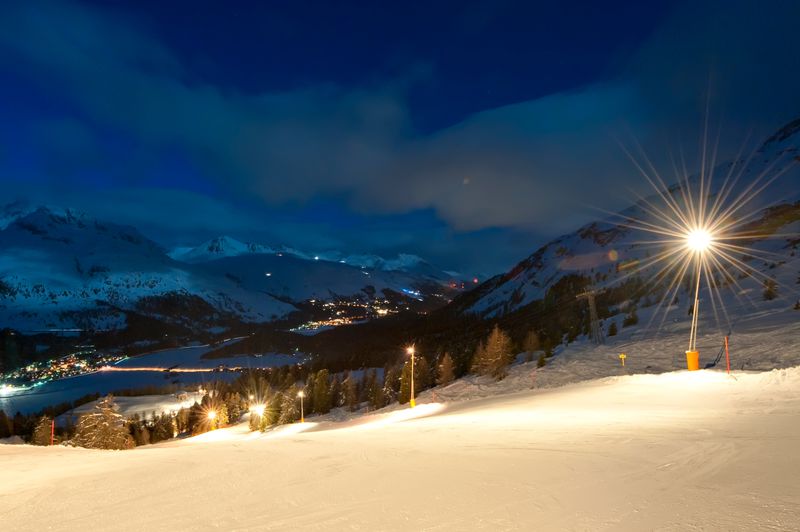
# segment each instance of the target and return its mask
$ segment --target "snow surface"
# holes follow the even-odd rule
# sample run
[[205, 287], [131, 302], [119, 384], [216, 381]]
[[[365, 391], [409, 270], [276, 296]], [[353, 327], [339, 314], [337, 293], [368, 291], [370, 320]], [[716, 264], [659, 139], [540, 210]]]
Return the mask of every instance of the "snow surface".
[[295, 424], [264, 434], [248, 433], [245, 424], [193, 438], [119, 452], [56, 447], [0, 446], [0, 518], [6, 530], [177, 530], [796, 530], [800, 523], [800, 454], [800, 367], [758, 373], [709, 371], [611, 377], [555, 389], [533, 390], [457, 403], [431, 404], [358, 418], [349, 421]]
[[[152, 414], [173, 413], [183, 408], [190, 408], [195, 402], [200, 403], [204, 394], [196, 391], [192, 392], [181, 391], [175, 394], [163, 395], [151, 395], [130, 397], [122, 396], [114, 398], [118, 413], [127, 419], [137, 414], [140, 418], [147, 419], [153, 418]], [[80, 416], [93, 411], [102, 398], [77, 407], [63, 416], [59, 416], [59, 422], [64, 421], [68, 415], [75, 424]]]

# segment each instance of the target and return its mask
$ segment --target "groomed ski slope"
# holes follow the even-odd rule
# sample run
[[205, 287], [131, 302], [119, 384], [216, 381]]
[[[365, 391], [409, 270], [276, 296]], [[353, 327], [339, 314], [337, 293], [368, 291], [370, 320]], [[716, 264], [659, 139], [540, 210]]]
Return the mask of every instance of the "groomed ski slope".
[[245, 424], [185, 440], [120, 452], [0, 445], [0, 522], [3, 530], [652, 530], [798, 530], [800, 524], [800, 366], [760, 373], [709, 371], [617, 376], [550, 389], [538, 389], [447, 404], [430, 404], [337, 422], [294, 424], [266, 434], [247, 433]]

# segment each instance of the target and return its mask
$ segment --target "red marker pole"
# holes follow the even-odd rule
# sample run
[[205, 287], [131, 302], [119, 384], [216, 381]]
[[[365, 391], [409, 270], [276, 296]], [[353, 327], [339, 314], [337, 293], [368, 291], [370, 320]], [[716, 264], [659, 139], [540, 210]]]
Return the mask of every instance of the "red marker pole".
[[54, 445], [54, 435], [55, 419], [51, 420], [51, 435], [50, 444], [51, 446]]
[[727, 373], [730, 374], [730, 364], [729, 351], [729, 347], [728, 336], [725, 336], [724, 342], [726, 358]]

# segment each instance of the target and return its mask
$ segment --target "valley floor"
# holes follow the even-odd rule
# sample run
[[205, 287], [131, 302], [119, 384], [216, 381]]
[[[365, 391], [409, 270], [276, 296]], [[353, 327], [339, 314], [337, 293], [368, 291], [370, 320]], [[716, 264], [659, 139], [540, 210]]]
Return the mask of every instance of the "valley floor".
[[618, 376], [550, 389], [531, 390], [463, 402], [435, 403], [337, 422], [295, 424], [264, 434], [247, 433], [246, 424], [189, 439], [120, 452], [0, 444], [0, 528], [5, 530], [689, 530], [799, 530], [800, 521], [800, 366], [758, 373], [708, 371]]

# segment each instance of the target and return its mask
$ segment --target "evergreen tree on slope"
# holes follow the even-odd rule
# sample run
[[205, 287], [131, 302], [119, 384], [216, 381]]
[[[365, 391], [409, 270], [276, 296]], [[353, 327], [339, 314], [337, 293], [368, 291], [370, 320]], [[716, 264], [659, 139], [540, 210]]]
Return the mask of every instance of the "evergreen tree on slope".
[[490, 375], [497, 379], [501, 379], [505, 377], [507, 368], [513, 359], [512, 344], [509, 336], [496, 325], [484, 344], [480, 344], [473, 359], [473, 372], [482, 375]]
[[46, 446], [50, 445], [51, 441], [52, 419], [47, 416], [42, 416], [39, 420], [34, 430], [31, 443], [35, 445]]
[[127, 449], [133, 447], [133, 442], [125, 423], [125, 419], [116, 410], [116, 406], [110, 394], [97, 403], [93, 411], [83, 415], [79, 418], [75, 435], [72, 441], [75, 445], [96, 449]]

